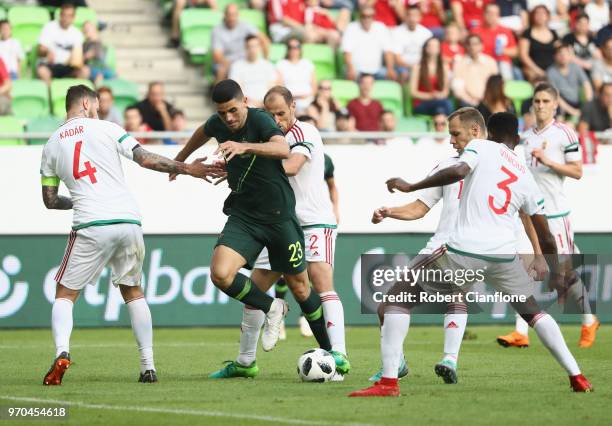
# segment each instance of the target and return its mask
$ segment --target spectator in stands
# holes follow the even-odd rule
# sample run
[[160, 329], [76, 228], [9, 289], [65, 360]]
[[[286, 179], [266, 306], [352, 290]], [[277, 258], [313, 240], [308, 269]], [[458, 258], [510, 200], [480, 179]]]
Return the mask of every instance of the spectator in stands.
[[583, 70], [589, 74], [593, 64], [593, 60], [601, 56], [595, 43], [595, 39], [590, 35], [589, 28], [589, 17], [585, 14], [578, 14], [575, 20], [575, 28], [573, 32], [568, 34], [563, 38], [562, 42], [567, 45], [570, 46], [573, 52], [573, 62], [580, 66]]
[[486, 123], [492, 114], [500, 112], [508, 112], [516, 114], [516, 112], [512, 100], [505, 95], [504, 90], [504, 78], [498, 74], [490, 77], [487, 81], [485, 88], [484, 98], [477, 107], [483, 116]]
[[350, 22], [352, 18], [352, 13], [356, 6], [356, 2], [353, 0], [320, 0], [320, 6], [326, 9], [337, 10], [334, 20], [337, 28], [342, 34]]
[[546, 69], [554, 63], [554, 50], [558, 37], [555, 31], [549, 29], [550, 13], [547, 7], [543, 5], [538, 5], [530, 12], [530, 27], [523, 33], [519, 42], [519, 56], [523, 66], [523, 72], [526, 78], [531, 81], [538, 77], [544, 77], [546, 74]]
[[[335, 114], [335, 128], [337, 132], [356, 132], [355, 120], [346, 109], [339, 109]], [[349, 144], [357, 142], [363, 142], [362, 140], [356, 141], [349, 138], [338, 138], [333, 140], [334, 143], [339, 144]]]
[[12, 82], [11, 78], [2, 58], [0, 58], [0, 115], [6, 115], [10, 114], [11, 110], [11, 98], [10, 93], [12, 86]]
[[150, 83], [148, 87], [147, 97], [136, 104], [136, 106], [140, 112], [143, 123], [155, 131], [171, 130], [171, 115], [175, 109], [174, 106], [165, 100], [165, 92], [163, 83], [156, 81]]
[[216, 0], [174, 0], [174, 3], [172, 11], [171, 30], [171, 35], [169, 47], [177, 48], [180, 44], [180, 15], [185, 8], [192, 7], [200, 8], [205, 7], [213, 9], [216, 9]]
[[390, 28], [392, 28], [396, 26], [403, 20], [405, 9], [404, 1], [400, 0], [358, 0], [360, 7], [369, 6], [374, 9], [374, 20], [381, 23]]
[[273, 41], [277, 43], [286, 41], [290, 37], [297, 37], [301, 39], [305, 42], [312, 43], [324, 42], [336, 47], [340, 39], [340, 35], [333, 21], [326, 13], [323, 9], [319, 8], [318, 0], [269, 0], [268, 5], [268, 13], [269, 31]]
[[304, 14], [304, 42], [309, 43], [325, 43], [335, 48], [339, 45], [341, 38], [340, 29], [344, 30], [350, 21], [350, 13], [348, 9], [341, 9], [338, 18], [338, 22], [328, 14], [327, 10], [320, 6], [319, 0], [306, 0], [306, 6]]
[[[124, 112], [124, 127], [127, 132], [151, 132], [152, 130], [150, 126], [143, 122], [143, 118], [138, 107], [134, 105], [127, 107]], [[140, 143], [145, 144], [155, 144], [160, 142], [157, 140], [148, 139], [142, 138], [136, 138]]]
[[609, 0], [591, 0], [585, 7], [584, 12], [589, 16], [590, 20], [590, 32], [596, 33], [610, 23], [609, 21], [610, 9]]
[[445, 29], [445, 37], [441, 47], [441, 53], [445, 61], [450, 68], [453, 69], [456, 62], [465, 54], [465, 50], [461, 42], [461, 37], [459, 28], [457, 24], [453, 22], [450, 22]]
[[[181, 132], [186, 130], [187, 124], [185, 115], [183, 111], [178, 109], [172, 112], [172, 125], [171, 130], [177, 132]], [[184, 145], [188, 140], [184, 138], [167, 138], [162, 141], [164, 145]]]
[[442, 59], [439, 40], [435, 38], [430, 38], [422, 48], [421, 62], [415, 67], [410, 80], [410, 88], [413, 101], [413, 110], [415, 114], [434, 115], [441, 113], [448, 115], [452, 112], [453, 106], [448, 98], [449, 94], [449, 69]]
[[121, 114], [118, 109], [114, 105], [114, 99], [112, 91], [109, 87], [100, 87], [97, 91], [98, 96], [99, 100], [99, 106], [98, 115], [100, 119], [116, 123], [120, 126], [123, 126], [123, 120]]
[[300, 41], [296, 38], [290, 38], [287, 43], [287, 51], [286, 58], [278, 62], [276, 66], [280, 76], [281, 84], [288, 88], [291, 92], [296, 103], [296, 110], [298, 114], [305, 112], [308, 107], [313, 101], [317, 86], [314, 64], [308, 59], [302, 58], [302, 47]]
[[474, 29], [472, 33], [480, 35], [483, 45], [483, 53], [492, 57], [497, 63], [501, 74], [504, 79], [509, 80], [513, 79], [514, 75], [512, 60], [518, 56], [518, 50], [516, 40], [512, 31], [508, 28], [499, 25], [500, 9], [498, 5], [494, 3], [490, 3], [485, 6], [484, 13], [484, 20], [483, 25]]
[[[374, 22], [374, 9], [370, 6], [364, 6], [360, 11], [359, 21], [350, 23], [343, 35], [341, 48], [343, 52], [347, 79], [354, 80], [358, 78], [360, 74], [370, 74], [380, 79], [386, 78], [395, 80], [397, 76], [394, 67], [393, 48], [389, 31], [381, 22]], [[383, 66], [383, 57], [386, 70]]]
[[496, 0], [495, 3], [500, 7], [500, 25], [501, 25], [512, 30], [516, 33], [520, 33], [527, 28], [528, 22], [527, 4], [526, 0]]
[[610, 10], [608, 18], [609, 23], [597, 32], [596, 42], [598, 47], [602, 47], [606, 40], [612, 38], [612, 8], [610, 8]]
[[420, 24], [422, 17], [420, 9], [416, 4], [408, 8], [404, 16], [404, 23], [392, 30], [392, 44], [395, 49], [395, 64], [400, 82], [405, 83], [408, 79], [411, 71], [414, 66], [418, 64], [421, 58], [421, 50], [426, 41], [433, 37], [433, 33], [428, 29]]
[[97, 28], [92, 22], [88, 21], [83, 24], [83, 33], [85, 37], [85, 41], [83, 45], [83, 53], [85, 64], [83, 68], [83, 74], [88, 76], [97, 86], [105, 79], [111, 79], [115, 77], [115, 73], [107, 64], [107, 49], [100, 40]]
[[380, 130], [384, 132], [394, 132], [396, 129], [397, 121], [394, 113], [390, 110], [383, 110], [380, 119]]
[[37, 76], [49, 85], [53, 78], [73, 77], [88, 78], [83, 72], [83, 34], [73, 24], [75, 16], [75, 7], [71, 4], [63, 4], [60, 10], [59, 20], [54, 20], [47, 23], [43, 28], [40, 35], [38, 43], [38, 55], [42, 58], [40, 63], [37, 68]]
[[225, 7], [223, 21], [213, 28], [211, 39], [213, 66], [216, 82], [227, 78], [231, 64], [238, 60], [243, 60], [246, 54], [244, 39], [249, 35], [256, 35], [260, 40], [265, 57], [267, 57], [270, 43], [269, 38], [252, 25], [239, 19], [239, 9], [236, 4], [230, 3]]
[[493, 0], [451, 0], [450, 3], [453, 19], [458, 25], [461, 30], [465, 32], [481, 26], [483, 22], [484, 8], [486, 4], [491, 2]]
[[332, 86], [330, 80], [323, 80], [319, 82], [314, 100], [308, 108], [306, 113], [316, 120], [316, 126], [319, 130], [326, 131], [333, 131], [335, 127], [336, 113], [341, 109], [338, 103], [332, 96]]
[[467, 54], [458, 61], [454, 68], [452, 87], [453, 93], [461, 105], [476, 107], [482, 100], [484, 96], [485, 86], [489, 77], [499, 73], [497, 64], [494, 59], [489, 56], [482, 53], [482, 42], [478, 35], [472, 34], [468, 36], [466, 43], [467, 45], [466, 50]]
[[[441, 0], [421, 0], [416, 3], [422, 13], [421, 25], [422, 25], [430, 30], [436, 38], [441, 39], [444, 37], [444, 24], [446, 20], [446, 14], [444, 8], [444, 2]], [[409, 0], [407, 4], [416, 4]]]
[[562, 34], [565, 34], [568, 30], [569, 17], [568, 8], [569, 2], [566, 0], [527, 0], [528, 11], [532, 12], [539, 7], [545, 7], [549, 13], [549, 20], [548, 25], [550, 29]]
[[455, 151], [449, 141], [447, 126], [447, 116], [443, 114], [436, 114], [433, 118], [433, 131], [438, 135], [434, 136], [429, 135], [420, 137], [416, 142], [418, 148], [424, 152], [428, 153], [436, 158], [443, 158], [457, 155], [456, 151]]
[[600, 88], [596, 97], [591, 101], [585, 104], [582, 109], [582, 114], [580, 120], [580, 127], [588, 131], [603, 131], [612, 128], [612, 83], [604, 83]]
[[547, 76], [550, 83], [558, 89], [560, 95], [559, 102], [559, 106], [564, 113], [573, 116], [577, 118], [580, 114], [581, 101], [580, 101], [581, 91], [586, 101], [590, 101], [593, 95], [592, 88], [586, 73], [576, 64], [571, 61], [571, 54], [570, 47], [562, 44], [555, 48], [554, 64], [547, 69]]
[[350, 114], [355, 120], [355, 126], [358, 131], [378, 131], [383, 108], [381, 103], [371, 97], [371, 93], [375, 80], [373, 75], [367, 74], [362, 74], [359, 79], [359, 97], [352, 100], [347, 104], [347, 108]]
[[601, 47], [602, 58], [594, 61], [591, 76], [595, 89], [598, 90], [603, 84], [612, 82], [612, 38], [608, 38]]
[[20, 77], [22, 64], [25, 58], [25, 54], [19, 41], [12, 37], [11, 24], [6, 20], [0, 20], [0, 58], [3, 60], [11, 78], [14, 80]]
[[279, 84], [279, 78], [278, 73], [274, 65], [267, 60], [261, 57], [261, 43], [258, 37], [254, 35], [250, 35], [245, 38], [246, 54], [246, 58], [235, 62], [231, 66], [229, 74], [229, 78], [234, 80], [239, 83], [247, 99], [249, 106], [254, 107], [261, 107], [266, 92], [273, 86]]

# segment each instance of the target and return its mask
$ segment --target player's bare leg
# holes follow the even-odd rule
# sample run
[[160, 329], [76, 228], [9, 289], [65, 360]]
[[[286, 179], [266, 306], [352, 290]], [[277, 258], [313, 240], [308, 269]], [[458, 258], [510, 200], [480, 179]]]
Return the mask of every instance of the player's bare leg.
[[73, 305], [81, 291], [70, 289], [57, 282], [56, 289], [56, 294], [52, 310], [52, 332], [54, 341], [56, 348], [55, 358], [49, 370], [46, 374], [43, 380], [43, 385], [61, 385], [64, 374], [71, 364], [69, 344], [73, 325]]
[[130, 317], [132, 329], [137, 343], [140, 357], [140, 370], [139, 383], [154, 383], [158, 381], [154, 364], [153, 347], [153, 335], [152, 320], [150, 310], [141, 287], [135, 286], [119, 285], [120, 291], [128, 309]]

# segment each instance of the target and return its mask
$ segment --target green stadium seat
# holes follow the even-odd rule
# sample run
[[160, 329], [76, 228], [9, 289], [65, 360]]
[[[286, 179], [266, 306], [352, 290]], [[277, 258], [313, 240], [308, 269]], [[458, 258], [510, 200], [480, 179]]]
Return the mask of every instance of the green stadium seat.
[[504, 89], [505, 95], [513, 101], [516, 112], [520, 114], [522, 102], [532, 97], [533, 95], [533, 88], [531, 84], [526, 81], [514, 80], [509, 80], [504, 83]]
[[117, 79], [107, 80], [102, 83], [113, 91], [114, 102], [115, 105], [122, 113], [126, 107], [139, 101], [139, 92], [137, 84], [127, 80]]
[[332, 94], [333, 98], [337, 100], [339, 104], [343, 107], [351, 100], [359, 96], [359, 88], [356, 82], [349, 80], [331, 80], [332, 88]]
[[[24, 129], [23, 122], [19, 119], [13, 116], [0, 116], [0, 127], [2, 133], [23, 133]], [[24, 145], [25, 141], [22, 139], [0, 139], [0, 146], [19, 145]]]
[[211, 35], [213, 27], [222, 22], [222, 14], [220, 11], [207, 9], [185, 9], [181, 14], [180, 18], [181, 40], [181, 45], [189, 54], [194, 63], [203, 63], [210, 62], [210, 56]]
[[68, 90], [71, 86], [82, 84], [94, 89], [92, 82], [88, 80], [78, 79], [70, 79], [54, 79], [51, 84], [51, 100], [52, 112], [54, 116], [63, 118], [66, 114], [65, 109], [65, 97]]
[[262, 11], [254, 9], [241, 9], [240, 12], [239, 19], [244, 22], [250, 23], [263, 33], [266, 33], [267, 31], [266, 19], [264, 14]]
[[48, 11], [45, 7], [23, 6], [13, 6], [8, 12], [8, 19], [11, 23], [13, 37], [19, 40], [26, 51], [30, 50], [37, 42], [43, 26], [51, 19]]
[[106, 64], [108, 68], [116, 72], [116, 52], [115, 47], [107, 44], [105, 46], [107, 50], [106, 57]]
[[403, 87], [404, 110], [404, 115], [407, 117], [411, 117], [413, 114], [413, 100], [411, 95], [410, 86], [409, 84], [405, 84]]
[[374, 84], [371, 96], [375, 99], [382, 103], [384, 108], [393, 112], [399, 119], [403, 114], [403, 109], [402, 88], [400, 84], [394, 81], [382, 80], [377, 80]]
[[397, 121], [396, 127], [396, 131], [401, 132], [425, 132], [429, 131], [429, 120], [425, 118], [419, 117], [400, 117]]
[[6, 11], [5, 9], [0, 7], [0, 20], [2, 20], [6, 19], [7, 16]]
[[[26, 127], [27, 132], [43, 132], [52, 133], [62, 125], [63, 121], [61, 118], [52, 116], [46, 116], [32, 119], [27, 122]], [[28, 145], [43, 145], [47, 142], [48, 138], [41, 138], [39, 139], [28, 139]]]
[[[84, 22], [89, 21], [97, 25], [98, 20], [97, 19], [97, 15], [94, 9], [87, 7], [77, 7], [75, 16], [74, 25], [81, 30]], [[60, 10], [59, 8], [55, 10], [54, 16], [57, 21], [59, 18]]]
[[315, 67], [316, 76], [318, 80], [327, 79], [333, 79], [336, 77], [335, 52], [331, 46], [323, 44], [303, 44], [302, 49], [303, 57], [309, 59], [314, 63]]
[[227, 5], [232, 4], [237, 4], [240, 9], [245, 9], [249, 8], [249, 4], [248, 0], [217, 0], [216, 5], [217, 3], [217, 9], [221, 11], [224, 11]]
[[269, 56], [268, 58], [270, 62], [275, 63], [286, 57], [287, 50], [287, 46], [285, 44], [279, 43], [271, 43], [269, 49]]
[[22, 118], [33, 118], [47, 115], [50, 113], [49, 96], [48, 86], [40, 80], [18, 79], [13, 82], [11, 91], [13, 115]]

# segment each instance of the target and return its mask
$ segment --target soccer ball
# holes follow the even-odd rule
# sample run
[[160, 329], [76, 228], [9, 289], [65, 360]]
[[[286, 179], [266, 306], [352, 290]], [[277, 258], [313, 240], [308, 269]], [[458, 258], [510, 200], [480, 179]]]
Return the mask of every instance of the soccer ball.
[[325, 382], [330, 381], [336, 372], [335, 359], [330, 353], [322, 349], [317, 348], [309, 350], [302, 354], [298, 360], [297, 367], [297, 372], [301, 380], [305, 382]]

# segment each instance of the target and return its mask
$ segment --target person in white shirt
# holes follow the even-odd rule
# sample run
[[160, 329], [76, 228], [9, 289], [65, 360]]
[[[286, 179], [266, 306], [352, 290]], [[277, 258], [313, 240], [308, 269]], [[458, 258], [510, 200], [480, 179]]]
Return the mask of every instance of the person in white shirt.
[[[484, 281], [501, 293], [515, 296], [513, 304], [534, 328], [543, 344], [568, 373], [572, 389], [576, 392], [589, 392], [594, 389], [584, 376], [566, 344], [556, 321], [539, 307], [533, 296], [532, 280], [516, 255], [515, 218], [519, 210], [530, 216], [543, 253], [556, 255], [556, 246], [543, 213], [544, 201], [535, 181], [526, 166], [520, 162], [513, 150], [519, 141], [517, 117], [508, 113], [496, 113], [489, 120], [488, 129], [491, 140], [479, 139], [486, 134], [484, 120], [481, 114], [473, 108], [461, 108], [449, 117], [449, 129], [454, 146], [459, 139], [468, 138], [469, 142], [465, 147], [456, 165], [447, 167], [417, 183], [410, 184], [398, 178], [387, 180], [388, 191], [412, 192], [422, 189], [445, 185], [464, 180], [456, 226], [449, 235], [447, 244], [417, 260], [411, 267], [423, 271], [419, 278], [393, 285], [387, 296], [402, 296], [403, 300], [387, 302], [384, 307], [384, 324], [382, 328], [381, 348], [383, 363], [382, 379], [373, 386], [350, 394], [354, 397], [399, 396], [400, 391], [397, 377], [401, 351], [410, 323], [410, 310], [421, 303], [422, 294], [466, 294], [475, 282]], [[555, 255], [548, 259], [551, 270], [549, 285], [558, 291], [561, 302], [564, 292], [563, 276]], [[443, 270], [445, 276], [449, 272], [472, 271], [475, 279], [459, 283], [457, 274], [449, 281], [437, 278], [426, 279], [427, 271]], [[406, 294], [416, 296], [409, 299]]]
[[594, 34], [609, 23], [609, 17], [610, 5], [608, 0], [595, 0], [588, 3], [585, 7], [584, 11], [589, 17], [590, 29]]
[[250, 35], [245, 38], [246, 52], [246, 58], [237, 61], [232, 64], [229, 74], [229, 79], [235, 80], [241, 87], [250, 107], [259, 107], [263, 106], [263, 99], [268, 89], [278, 83], [279, 77], [278, 73], [274, 65], [267, 60], [261, 57], [261, 43], [259, 39], [256, 35]]
[[[66, 96], [67, 121], [53, 133], [44, 147], [40, 167], [43, 202], [48, 209], [73, 210], [73, 225], [64, 257], [55, 277], [57, 283], [55, 298], [52, 309], [52, 328], [56, 351], [55, 359], [43, 380], [43, 385], [60, 385], [64, 374], [71, 364], [69, 345], [73, 322], [73, 305], [82, 290], [88, 285], [94, 285], [107, 264], [111, 269], [111, 281], [120, 291], [127, 306], [140, 354], [140, 383], [151, 383], [157, 381], [153, 358], [151, 315], [141, 287], [142, 271], [145, 250], [141, 226], [141, 216], [135, 200], [126, 185], [119, 155], [134, 161], [143, 167], [164, 173], [207, 174], [211, 168], [196, 160], [193, 164], [180, 163], [142, 149], [137, 141], [116, 124], [98, 119], [98, 102], [96, 93], [84, 85], [70, 87]], [[64, 183], [70, 193], [70, 198], [58, 194], [60, 182]]]
[[281, 83], [291, 92], [296, 103], [296, 114], [301, 114], [305, 112], [314, 99], [316, 91], [317, 83], [315, 72], [315, 67], [312, 61], [302, 57], [302, 46], [300, 40], [294, 37], [290, 37], [287, 42], [287, 53], [286, 58], [279, 61], [276, 66], [280, 76]]
[[359, 21], [350, 23], [344, 32], [341, 44], [346, 71], [346, 78], [350, 80], [356, 80], [360, 74], [372, 74], [378, 79], [388, 79], [395, 80], [397, 76], [394, 66], [394, 49], [391, 41], [390, 32], [384, 24], [374, 21], [374, 9], [370, 6], [363, 6], [360, 11]]
[[47, 23], [43, 28], [39, 37], [38, 46], [38, 54], [41, 59], [37, 69], [37, 76], [49, 85], [53, 78], [75, 77], [84, 78], [88, 78], [88, 75], [83, 74], [83, 44], [84, 38], [82, 33], [73, 24], [76, 10], [74, 5], [68, 4], [63, 4], [60, 10], [59, 20], [54, 20]]
[[433, 33], [427, 28], [420, 24], [422, 17], [421, 11], [419, 5], [411, 5], [404, 14], [404, 23], [398, 26], [392, 30], [392, 43], [395, 50], [395, 66], [401, 82], [407, 82], [413, 66], [419, 63], [421, 58], [421, 51], [423, 46], [427, 40], [433, 37]]
[[0, 20], [0, 59], [3, 60], [9, 74], [13, 80], [19, 78], [21, 73], [21, 68], [25, 55], [19, 40], [12, 38], [11, 26], [8, 20]]

